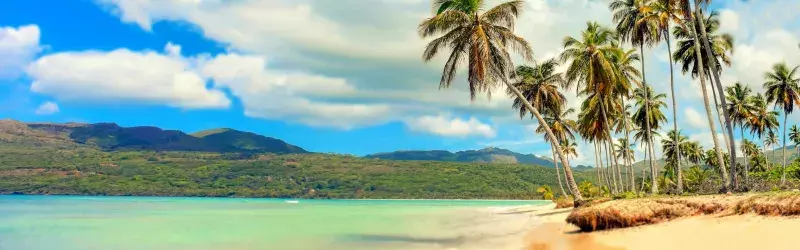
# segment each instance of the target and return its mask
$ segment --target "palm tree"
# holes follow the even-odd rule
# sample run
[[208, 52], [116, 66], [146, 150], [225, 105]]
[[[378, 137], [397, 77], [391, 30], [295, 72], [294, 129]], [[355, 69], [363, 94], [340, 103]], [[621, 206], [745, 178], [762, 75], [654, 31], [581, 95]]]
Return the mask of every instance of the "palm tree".
[[[714, 53], [714, 58], [710, 57], [706, 52], [701, 53], [707, 80], [712, 80], [713, 76], [712, 72], [708, 70], [712, 64], [721, 69], [723, 63], [726, 67], [731, 65], [731, 59], [729, 55], [733, 50], [733, 39], [731, 35], [727, 34], [717, 34], [720, 26], [720, 22], [717, 13], [713, 12], [707, 19], [705, 29], [701, 29], [699, 23], [693, 23], [695, 29], [706, 30], [708, 34], [712, 34], [712, 49]], [[680, 56], [684, 62], [681, 69], [685, 73], [691, 70], [692, 76], [696, 78], [699, 72], [698, 64], [693, 62], [697, 59], [694, 50], [695, 41], [693, 33], [688, 30], [681, 27], [675, 27], [674, 32], [676, 37], [679, 38], [678, 49], [674, 54], [675, 60], [681, 60], [676, 57]], [[714, 97], [714, 101], [717, 111], [720, 124], [724, 124], [721, 114], [728, 112], [720, 110], [728, 105], [719, 106], [718, 97], [716, 88], [712, 88], [712, 93]], [[705, 45], [701, 42], [697, 44], [705, 51]], [[726, 144], [729, 144], [730, 138], [727, 138]]]
[[[746, 157], [745, 160], [749, 166], [752, 163], [760, 163], [760, 161], [755, 159], [761, 155], [757, 145], [751, 141], [746, 139], [743, 139], [741, 143], [741, 149], [743, 153], [745, 156], [749, 156], [750, 160], [748, 161]], [[745, 172], [749, 173], [750, 169], [746, 168]], [[757, 166], [753, 165], [754, 169]]]
[[[468, 70], [467, 80], [470, 91], [470, 97], [474, 100], [477, 93], [482, 92], [490, 93], [491, 89], [502, 82], [519, 98], [525, 99], [524, 95], [507, 80], [513, 68], [513, 64], [507, 48], [511, 48], [525, 59], [533, 59], [532, 51], [528, 42], [513, 33], [515, 22], [522, 10], [523, 0], [515, 0], [503, 3], [484, 11], [484, 0], [438, 0], [433, 2], [433, 7], [436, 11], [433, 17], [425, 19], [419, 26], [418, 33], [423, 38], [438, 36], [429, 43], [423, 53], [423, 60], [427, 62], [433, 59], [441, 50], [447, 49], [451, 52], [444, 67], [439, 87], [449, 87], [455, 78], [458, 68], [466, 62]], [[576, 206], [581, 205], [584, 201], [577, 188], [570, 166], [565, 163], [564, 168], [569, 189], [574, 196]], [[540, 124], [546, 123], [538, 110], [525, 100], [524, 105], [536, 118]], [[549, 127], [545, 125], [546, 134], [553, 141], [558, 141]], [[562, 163], [567, 161], [561, 150], [557, 148], [556, 152]], [[560, 147], [557, 142], [555, 147]]]
[[[569, 86], [575, 84], [579, 95], [588, 95], [584, 106], [589, 109], [582, 109], [583, 118], [592, 117], [594, 124], [590, 125], [596, 127], [589, 130], [599, 129], [595, 135], [600, 136], [598, 141], [605, 144], [606, 148], [611, 148], [611, 124], [608, 118], [613, 117], [617, 110], [615, 99], [619, 94], [619, 89], [624, 89], [621, 85], [629, 82], [620, 80], [620, 76], [625, 73], [615, 67], [615, 62], [625, 55], [615, 43], [615, 37], [613, 31], [603, 27], [595, 22], [589, 22], [583, 32], [580, 40], [572, 37], [565, 37], [563, 43], [565, 50], [560, 57], [562, 62], [570, 61], [565, 76]], [[612, 192], [616, 193], [618, 189], [616, 182], [619, 175], [618, 170], [616, 175], [612, 174], [613, 187]], [[612, 158], [613, 162], [609, 169], [617, 166], [616, 159]]]
[[679, 184], [681, 176], [676, 173], [679, 173], [680, 163], [679, 165], [680, 157], [680, 152], [687, 150], [688, 144], [688, 138], [681, 135], [680, 130], [672, 130], [668, 132], [666, 137], [662, 139], [662, 150], [667, 161], [672, 168], [670, 172], [675, 174], [675, 178]]
[[[645, 86], [634, 91], [634, 97], [637, 109], [634, 113], [632, 118], [635, 124], [640, 128], [645, 128], [645, 130], [640, 129], [633, 137], [642, 142], [650, 152], [651, 167], [650, 171], [651, 175], [651, 183], [657, 183], [656, 177], [657, 172], [653, 163], [655, 154], [653, 144], [654, 136], [660, 128], [661, 123], [666, 121], [666, 117], [660, 109], [667, 107], [663, 100], [667, 96], [663, 94], [654, 95], [653, 90]], [[651, 185], [651, 192], [654, 194], [658, 193], [657, 185]]]
[[[574, 121], [568, 120], [563, 120], [563, 118], [575, 111], [571, 109], [561, 113], [562, 108], [566, 103], [566, 97], [558, 90], [566, 84], [561, 73], [556, 73], [557, 62], [551, 59], [544, 62], [536, 67], [532, 67], [523, 65], [516, 68], [515, 73], [516, 78], [513, 81], [512, 85], [518, 89], [523, 94], [524, 98], [515, 97], [513, 103], [513, 108], [518, 109], [520, 118], [524, 117], [530, 113], [533, 119], [532, 113], [526, 107], [524, 103], [526, 101], [532, 104], [534, 108], [541, 110], [545, 120], [559, 141], [569, 138], [574, 139], [574, 135], [572, 133]], [[558, 166], [559, 162], [555, 155], [556, 147], [553, 143], [558, 143], [546, 137], [545, 140], [551, 144], [555, 168], [560, 189], [562, 195], [566, 196], [560, 176], [560, 172]], [[545, 133], [544, 127], [539, 123], [536, 133]], [[508, 94], [513, 96], [513, 91], [508, 88]]]
[[[625, 139], [625, 145], [629, 145], [625, 148], [629, 148], [633, 145], [630, 142], [630, 131], [637, 129], [633, 121], [632, 122], [631, 105], [626, 103], [624, 106], [620, 104], [623, 107], [621, 111], [615, 119], [615, 133], [624, 133]], [[628, 169], [628, 176], [630, 185], [630, 189], [632, 192], [636, 190], [635, 179], [635, 174], [632, 168], [632, 165], [635, 161], [633, 155], [622, 154], [628, 157], [624, 158]], [[620, 102], [624, 102], [621, 99]]]
[[[573, 133], [575, 129], [576, 125], [575, 121], [567, 118], [570, 115], [576, 111], [571, 108], [562, 112], [554, 108], [545, 108], [543, 113], [546, 124], [550, 126], [553, 132], [560, 142], [576, 139]], [[558, 182], [560, 186], [562, 195], [566, 197], [566, 193], [563, 188], [558, 168], [558, 161], [556, 160], [554, 164], [557, 175]], [[551, 144], [553, 158], [556, 159], [555, 155], [556, 145], [557, 141], [552, 141], [547, 138], [544, 139]], [[538, 133], [544, 133], [544, 128], [543, 124], [539, 124], [535, 131]], [[567, 164], [562, 161], [562, 165]]]
[[542, 185], [536, 190], [542, 197], [543, 200], [551, 200], [554, 198], [554, 194], [551, 187], [548, 185]]
[[687, 143], [686, 150], [682, 152], [684, 157], [687, 161], [695, 164], [699, 164], [703, 161], [704, 155], [704, 151], [701, 145], [696, 141], [691, 141]]
[[[789, 139], [795, 144], [795, 148], [800, 151], [800, 147], [797, 146], [800, 145], [800, 129], [797, 125], [793, 125], [790, 129], [789, 135]], [[800, 154], [800, 152], [797, 153]]]
[[691, 191], [698, 191], [697, 188], [703, 183], [711, 179], [713, 172], [696, 165], [690, 168], [686, 171], [686, 175], [687, 185]]
[[[729, 162], [731, 166], [735, 165], [736, 158], [735, 143], [733, 140], [733, 131], [731, 117], [727, 110], [723, 108], [723, 112], [725, 120], [725, 127], [730, 143], [728, 147], [730, 151], [730, 155]], [[697, 40], [702, 40], [704, 52], [709, 55], [714, 55], [718, 51], [713, 50], [711, 41], [716, 41], [714, 36], [708, 34], [712, 33], [707, 29], [700, 29], [699, 35], [696, 28], [695, 29], [694, 33]], [[691, 27], [708, 27], [714, 26], [713, 24], [707, 25], [703, 17], [702, 9], [700, 4], [704, 3], [706, 7], [711, 3], [711, 0], [694, 0], [695, 9], [695, 18], [699, 25]], [[712, 73], [716, 89], [722, 96], [723, 89], [722, 82], [720, 81], [721, 67], [718, 67], [717, 64], [709, 63], [710, 69]], [[723, 35], [723, 39], [729, 41], [732, 49], [732, 36], [728, 35]], [[723, 107], [727, 107], [727, 101], [720, 96], [720, 100]], [[736, 187], [735, 176], [735, 172], [731, 171], [730, 175], [734, 182], [733, 182]], [[688, 0], [679, 0], [687, 5], [688, 5]], [[698, 51], [702, 46], [695, 46]], [[697, 35], [701, 37], [701, 39], [697, 39]], [[712, 90], [715, 88], [712, 85]]]
[[[673, 0], [657, 0], [644, 7], [641, 11], [645, 13], [643, 17], [636, 24], [643, 25], [647, 22], [651, 22], [657, 25], [658, 29], [657, 43], [663, 38], [667, 46], [670, 74], [670, 85], [672, 105], [673, 123], [673, 130], [678, 131], [677, 109], [678, 111], [674, 85], [674, 75], [672, 53], [670, 27], [672, 22], [682, 24], [680, 18], [680, 10]], [[677, 191], [680, 195], [683, 191], [682, 170], [680, 166], [680, 159], [676, 160], [677, 170]], [[677, 157], [681, 157], [681, 153], [677, 152]], [[672, 139], [677, 140], [677, 138]]]
[[[524, 98], [518, 97], [513, 97], [513, 108], [519, 110], [519, 116], [522, 118], [529, 114], [534, 118], [532, 113], [526, 107], [524, 103], [526, 99], [533, 107], [541, 111], [546, 109], [559, 110], [566, 104], [566, 97], [558, 90], [566, 86], [566, 82], [563, 77], [563, 73], [556, 73], [555, 70], [559, 63], [554, 60], [550, 59], [535, 67], [531, 67], [526, 65], [517, 66], [515, 73], [515, 78], [511, 84], [523, 94]], [[514, 96], [514, 93], [510, 88], [506, 90], [509, 95]]]
[[783, 116], [784, 120], [783, 124], [783, 159], [781, 185], [785, 185], [786, 151], [786, 123], [788, 115], [792, 113], [795, 104], [800, 105], [800, 97], [798, 95], [800, 80], [800, 76], [797, 75], [799, 66], [794, 67], [790, 70], [788, 66], [784, 63], [775, 64], [772, 71], [765, 74], [766, 81], [763, 86], [766, 90], [766, 98], [768, 103], [774, 103], [775, 108], [782, 108], [784, 112]]
[[746, 125], [749, 130], [761, 140], [767, 134], [771, 133], [779, 127], [778, 116], [778, 111], [768, 111], [767, 103], [764, 97], [761, 93], [758, 93], [750, 99], [754, 108], [753, 112], [750, 118], [746, 121]]
[[627, 170], [629, 179], [629, 191], [635, 191], [635, 181], [633, 178], [633, 171], [630, 166], [630, 162], [635, 161], [635, 155], [631, 145], [627, 137], [625, 138], [621, 138], [617, 139], [617, 143], [614, 144], [616, 153], [615, 157], [622, 158], [625, 162], [626, 166], [628, 166]]
[[[731, 182], [727, 177], [722, 150], [720, 149], [715, 124], [714, 126], [713, 116], [708, 98], [706, 84], [707, 75], [705, 67], [699, 67], [696, 65], [705, 65], [704, 61], [710, 61], [704, 59], [700, 50], [700, 42], [694, 42], [699, 40], [696, 30], [697, 22], [689, 22], [688, 24], [692, 29], [691, 31], [678, 28], [674, 29], [673, 33], [678, 40], [678, 48], [673, 54], [673, 59], [682, 65], [683, 73], [685, 73], [691, 69], [697, 69], [692, 71], [692, 76], [700, 80], [701, 90], [703, 97], [704, 105], [714, 145], [715, 154], [713, 156], [717, 157], [718, 162], [715, 166], [722, 166], [717, 168], [723, 181], [723, 191], [731, 189]], [[686, 12], [685, 8], [681, 8], [684, 9], [684, 14], [691, 18], [690, 12]], [[731, 165], [736, 164], [732, 160]], [[681, 5], [681, 7], [685, 7], [687, 5]]]
[[752, 157], [759, 154], [760, 152], [757, 145], [753, 142], [747, 139], [742, 139], [741, 145], [741, 149], [744, 154], [748, 156]]
[[574, 141], [570, 140], [566, 139], [568, 140], [563, 140], [561, 145], [562, 149], [566, 155], [568, 162], [571, 157], [576, 157], [578, 156], [577, 149], [577, 145]]
[[[728, 102], [727, 111], [731, 116], [734, 126], [738, 125], [740, 129], [742, 139], [745, 139], [744, 135], [745, 125], [754, 117], [757, 108], [754, 104], [754, 100], [751, 94], [752, 90], [748, 86], [744, 85], [739, 82], [737, 82], [732, 86], [725, 89], [726, 95], [725, 97]], [[745, 173], [749, 173], [749, 167], [748, 154], [744, 154], [745, 162]]]
[[[645, 88], [648, 87], [646, 79], [645, 62], [643, 46], [647, 45], [648, 47], [657, 43], [658, 39], [658, 24], [645, 18], [647, 14], [643, 11], [647, 5], [645, 0], [615, 0], [608, 6], [613, 12], [613, 20], [616, 24], [616, 29], [621, 41], [629, 43], [634, 46], [638, 46], [641, 54], [641, 67], [642, 83]], [[650, 161], [651, 174], [653, 183], [655, 183], [655, 172], [651, 172], [655, 169], [654, 163]], [[644, 127], [645, 133], [650, 133], [651, 128]], [[649, 126], [652, 122], [644, 121], [645, 126]], [[645, 138], [652, 138], [652, 135], [646, 135]], [[645, 101], [644, 104], [649, 106], [649, 101]], [[654, 186], [651, 190], [658, 190]], [[643, 107], [649, 110], [648, 106]]]
[[[779, 145], [779, 140], [774, 132], [775, 131], [769, 131], [767, 134], [767, 135], [764, 140], [764, 153], [766, 157], [767, 147], [774, 148], [775, 145]], [[774, 150], [773, 152], [773, 157], [774, 155]]]

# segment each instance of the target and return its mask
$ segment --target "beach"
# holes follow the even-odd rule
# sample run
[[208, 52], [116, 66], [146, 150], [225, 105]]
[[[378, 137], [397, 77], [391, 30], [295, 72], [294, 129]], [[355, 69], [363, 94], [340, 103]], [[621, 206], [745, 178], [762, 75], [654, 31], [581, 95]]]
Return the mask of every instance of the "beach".
[[775, 250], [782, 250], [797, 249], [795, 233], [800, 227], [800, 217], [775, 217], [750, 214], [742, 215], [721, 216], [711, 215], [682, 218], [662, 223], [635, 227], [585, 233], [579, 232], [578, 228], [565, 222], [568, 212], [547, 213], [546, 211], [536, 211], [544, 223], [530, 231], [525, 237], [526, 250], [670, 250], [674, 249], [693, 250], [721, 249], [736, 250], [766, 249]]

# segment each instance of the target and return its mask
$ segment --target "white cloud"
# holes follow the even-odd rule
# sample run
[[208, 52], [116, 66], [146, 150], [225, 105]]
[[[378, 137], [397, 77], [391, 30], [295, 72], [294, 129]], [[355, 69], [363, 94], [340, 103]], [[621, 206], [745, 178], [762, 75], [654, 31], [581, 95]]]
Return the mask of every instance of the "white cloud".
[[229, 88], [233, 94], [242, 100], [246, 115], [256, 117], [300, 122], [308, 125], [317, 126], [334, 127], [349, 129], [356, 126], [371, 125], [386, 122], [392, 111], [388, 105], [382, 104], [363, 104], [335, 103], [315, 101], [307, 97], [320, 97], [349, 94], [356, 90], [343, 79], [333, 78], [306, 74], [298, 72], [289, 73], [268, 70], [266, 58], [255, 56], [247, 56], [235, 54], [228, 54], [218, 56], [202, 63], [201, 71], [206, 76], [214, 80], [218, 87]]
[[16, 28], [12, 27], [0, 27], [0, 78], [16, 78], [22, 73], [24, 68], [41, 50], [39, 43], [40, 39], [40, 31], [37, 25], [27, 25]]
[[[207, 89], [205, 79], [193, 71], [189, 62], [181, 58], [152, 51], [137, 52], [126, 49], [118, 49], [109, 52], [99, 51], [63, 52], [44, 56], [32, 63], [26, 71], [33, 80], [31, 90], [38, 93], [50, 95], [60, 100], [82, 102], [90, 101], [111, 102], [135, 102], [166, 105], [188, 109], [209, 108], [227, 108], [231, 101], [219, 90]], [[167, 46], [168, 52], [175, 52], [175, 47]]]
[[[426, 42], [415, 35], [416, 25], [430, 13], [429, 0], [385, 0], [363, 9], [364, 0], [241, 1], [191, 0], [171, 1], [101, 0], [125, 21], [151, 31], [153, 23], [165, 21], [187, 22], [195, 25], [205, 37], [229, 46], [229, 51], [253, 60], [242, 60], [240, 64], [227, 64], [213, 72], [201, 68], [202, 76], [214, 79], [218, 88], [226, 88], [241, 98], [247, 114], [252, 116], [345, 128], [370, 125], [444, 113], [452, 113], [457, 117], [472, 116], [482, 120], [491, 120], [493, 125], [536, 123], [529, 119], [519, 120], [502, 88], [498, 88], [491, 101], [481, 95], [475, 102], [469, 101], [465, 81], [462, 77], [449, 89], [437, 90], [442, 58], [424, 65], [419, 58]], [[782, 61], [795, 65], [800, 64], [798, 19], [792, 13], [799, 11], [800, 2], [774, 1], [722, 1], [721, 6], [722, 31], [735, 34], [736, 43], [733, 66], [725, 69], [723, 79], [725, 86], [739, 80], [760, 92], [764, 73], [773, 64]], [[539, 61], [555, 56], [561, 51], [564, 36], [579, 36], [588, 21], [597, 21], [605, 25], [612, 25], [607, 1], [581, 0], [528, 0], [515, 31], [531, 43]], [[698, 83], [680, 73], [680, 66], [675, 65], [675, 87], [680, 110], [686, 110], [686, 115], [677, 118], [688, 134], [707, 130]], [[663, 44], [645, 51], [648, 81], [658, 93], [669, 93], [669, 80], [666, 49]], [[593, 165], [593, 147], [580, 141], [579, 151], [590, 155], [581, 157], [575, 162]], [[583, 98], [568, 90], [569, 106], [578, 109]], [[236, 75], [232, 80], [224, 77], [226, 72]], [[223, 60], [220, 56], [206, 60]], [[530, 152], [543, 150], [542, 146]], [[488, 1], [490, 6], [498, 1]], [[669, 95], [666, 101], [671, 106]]]
[[729, 9], [724, 9], [719, 11], [719, 16], [720, 24], [719, 31], [728, 33], [730, 32], [734, 32], [738, 31], [739, 27], [739, 20], [740, 18], [737, 12]]
[[699, 129], [707, 128], [708, 126], [707, 118], [703, 115], [699, 115], [701, 114], [693, 108], [689, 107], [685, 109], [683, 118], [688, 122], [688, 124], [694, 128]]
[[449, 137], [456, 137], [479, 136], [491, 138], [496, 136], [496, 132], [492, 126], [484, 123], [473, 117], [468, 120], [464, 120], [459, 118], [452, 118], [442, 115], [437, 116], [423, 116], [406, 121], [406, 125], [413, 131], [427, 133]]
[[48, 115], [52, 114], [57, 113], [60, 111], [59, 106], [54, 102], [49, 101], [42, 104], [36, 109], [35, 114], [40, 115]]

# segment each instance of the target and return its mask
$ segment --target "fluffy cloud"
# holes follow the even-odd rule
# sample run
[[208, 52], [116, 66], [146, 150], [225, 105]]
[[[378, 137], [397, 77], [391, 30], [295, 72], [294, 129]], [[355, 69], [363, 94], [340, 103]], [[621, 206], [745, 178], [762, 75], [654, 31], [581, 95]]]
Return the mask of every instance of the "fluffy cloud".
[[433, 134], [442, 136], [453, 137], [481, 136], [489, 138], [496, 136], [496, 132], [492, 126], [485, 124], [472, 116], [469, 120], [465, 120], [458, 118], [452, 118], [442, 115], [437, 116], [424, 116], [406, 121], [407, 126], [413, 131]]
[[[144, 0], [100, 0], [124, 21], [151, 31], [154, 23], [165, 21], [187, 22], [195, 25], [205, 37], [226, 45], [241, 58], [227, 58], [237, 62], [198, 67], [201, 76], [213, 79], [217, 88], [226, 88], [241, 99], [248, 115], [258, 117], [345, 128], [377, 124], [395, 120], [415, 120], [409, 117], [434, 117], [441, 113], [452, 113], [458, 117], [471, 116], [491, 120], [493, 124], [521, 123], [503, 91], [499, 87], [490, 100], [482, 96], [471, 103], [462, 77], [451, 89], [437, 90], [442, 61], [423, 64], [419, 58], [426, 42], [415, 35], [416, 24], [430, 13], [429, 0], [386, 0], [363, 9], [364, 0], [233, 1], [199, 0], [166, 1]], [[726, 7], [721, 11], [722, 31], [734, 33], [737, 40], [733, 66], [725, 71], [723, 78], [726, 85], [740, 80], [760, 91], [762, 74], [774, 63], [784, 60], [795, 65], [799, 63], [797, 18], [791, 13], [799, 11], [800, 4], [780, 1], [724, 1], [719, 4]], [[562, 49], [563, 36], [578, 36], [588, 21], [597, 21], [605, 25], [611, 25], [611, 14], [607, 7], [608, 1], [580, 0], [528, 0], [515, 31], [531, 43], [539, 60], [556, 56]], [[675, 83], [679, 108], [686, 111], [686, 116], [679, 116], [679, 124], [686, 134], [707, 130], [702, 104], [702, 96], [698, 84], [682, 74], [676, 64]], [[658, 93], [669, 93], [668, 70], [665, 45], [645, 50], [648, 81]], [[593, 146], [579, 141], [580, 163], [593, 163]], [[571, 107], [578, 108], [582, 99], [572, 91], [566, 93]], [[225, 59], [219, 56], [206, 63]], [[536, 123], [523, 118], [522, 123]]]
[[355, 126], [368, 125], [384, 122], [393, 112], [388, 105], [380, 104], [356, 104], [324, 102], [312, 100], [311, 97], [321, 97], [351, 94], [356, 90], [343, 79], [304, 74], [299, 72], [289, 73], [272, 71], [267, 68], [267, 58], [256, 56], [247, 56], [235, 54], [228, 54], [218, 56], [210, 60], [203, 62], [201, 70], [204, 75], [214, 80], [218, 87], [229, 88], [233, 94], [242, 100], [246, 115], [256, 117], [300, 122], [308, 125], [334, 127], [348, 129]]
[[690, 107], [685, 109], [684, 114], [684, 119], [687, 120], [689, 125], [694, 128], [699, 129], [707, 128], [708, 126], [707, 117], [706, 119], [705, 115], [700, 115], [700, 113], [693, 108]]
[[42, 104], [36, 109], [35, 114], [40, 115], [48, 115], [52, 114], [57, 113], [60, 111], [58, 105], [54, 102], [49, 101]]
[[0, 27], [0, 78], [15, 78], [21, 75], [24, 68], [41, 50], [39, 43], [40, 37], [40, 31], [37, 25], [27, 25], [16, 28], [12, 27]]
[[[205, 79], [192, 70], [190, 63], [183, 58], [151, 51], [138, 52], [125, 49], [119, 49], [108, 52], [98, 51], [65, 52], [46, 55], [33, 62], [27, 69], [27, 73], [33, 80], [31, 91], [49, 95], [61, 100], [70, 101], [131, 102], [140, 102], [165, 105], [189, 109], [206, 108], [225, 108], [229, 106], [230, 101], [221, 90], [207, 89]], [[176, 52], [174, 45], [167, 45], [172, 53]]]

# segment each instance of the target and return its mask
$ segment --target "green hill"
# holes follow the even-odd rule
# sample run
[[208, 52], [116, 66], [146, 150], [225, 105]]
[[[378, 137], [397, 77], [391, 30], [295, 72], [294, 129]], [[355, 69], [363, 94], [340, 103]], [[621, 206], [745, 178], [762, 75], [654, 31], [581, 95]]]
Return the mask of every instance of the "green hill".
[[78, 123], [26, 123], [10, 120], [1, 120], [0, 125], [0, 140], [13, 141], [20, 144], [44, 146], [58, 144], [65, 147], [94, 147], [108, 151], [133, 150], [160, 151], [192, 151], [226, 153], [309, 153], [298, 146], [289, 144], [281, 140], [252, 133], [228, 129], [216, 129], [201, 131], [191, 135], [175, 130], [164, 130], [160, 128], [150, 126], [122, 127], [113, 123], [82, 124]]
[[288, 144], [281, 140], [269, 137], [262, 136], [254, 133], [234, 130], [225, 128], [226, 129], [215, 129], [202, 131], [191, 134], [193, 137], [200, 138], [206, 142], [215, 145], [226, 145], [235, 149], [256, 152], [289, 153], [308, 153], [307, 151], [299, 147], [289, 144]]
[[490, 147], [478, 150], [471, 150], [461, 151], [453, 153], [449, 151], [441, 150], [435, 150], [423, 151], [419, 150], [413, 151], [400, 151], [371, 154], [363, 157], [367, 158], [397, 160], [425, 160], [436, 161], [459, 162], [501, 163], [513, 163], [535, 165], [549, 167], [553, 167], [553, 163], [551, 159], [537, 156], [532, 154], [523, 154], [504, 149]]
[[[535, 191], [541, 184], [557, 187], [556, 172], [551, 168], [497, 161], [510, 152], [496, 149], [458, 152], [453, 159], [467, 162], [382, 160], [340, 155], [308, 153], [303, 149], [276, 139], [230, 129], [218, 129], [202, 131], [190, 135], [182, 132], [151, 127], [121, 127], [112, 123], [87, 124], [73, 123], [25, 123], [9, 120], [0, 120], [0, 194], [123, 195], [156, 196], [359, 198], [452, 198], [511, 199], [530, 199], [541, 198]], [[576, 181], [595, 181], [592, 171], [575, 171]], [[433, 159], [446, 158], [447, 153], [435, 151]]]

